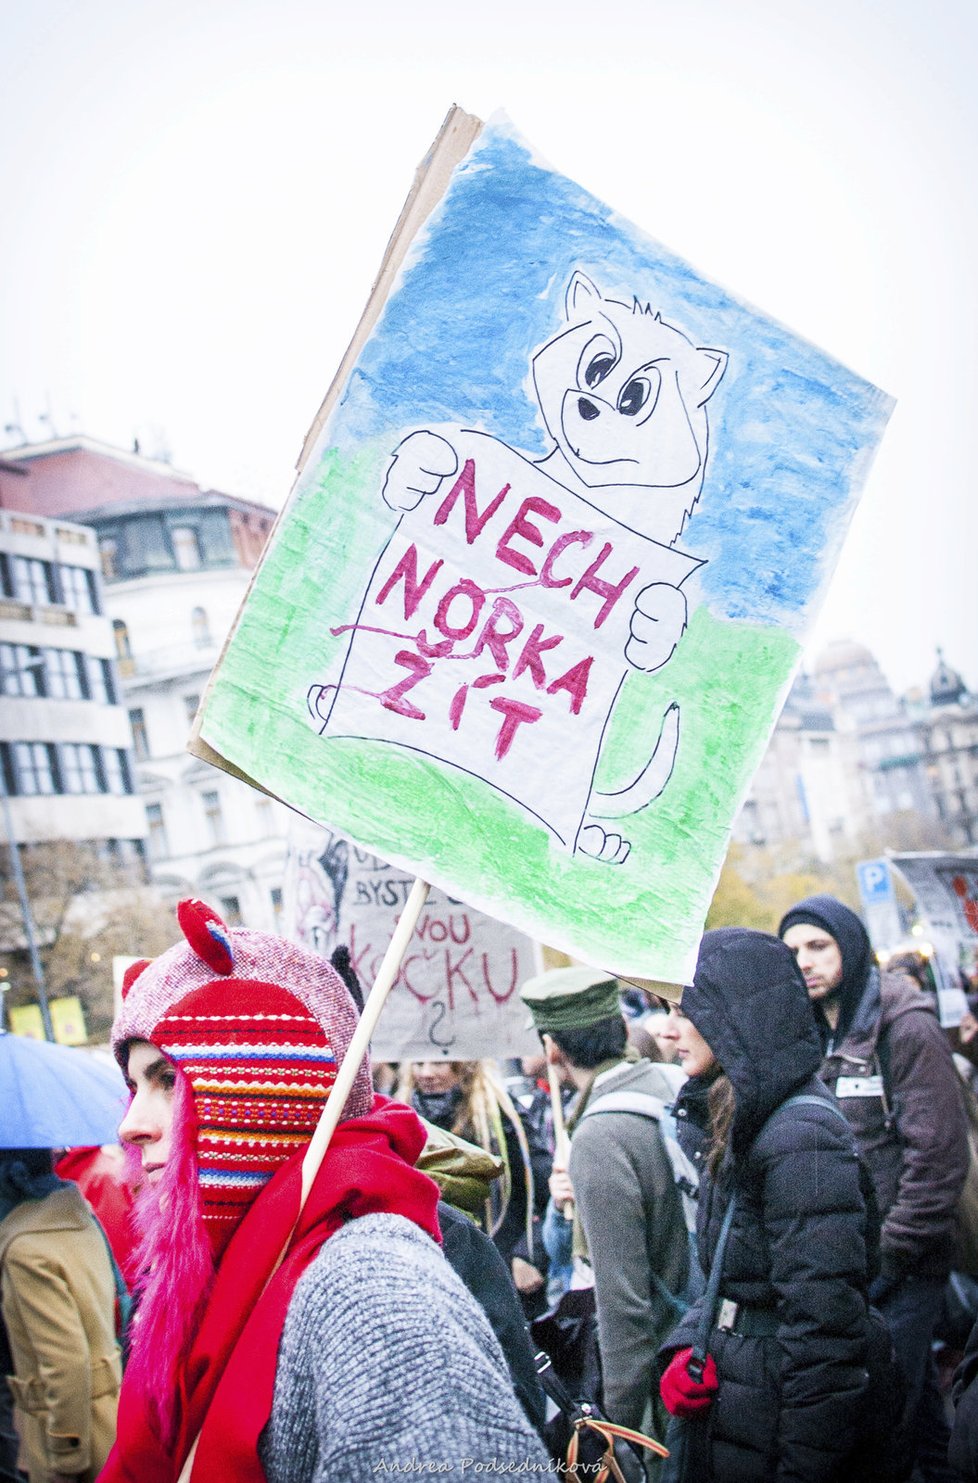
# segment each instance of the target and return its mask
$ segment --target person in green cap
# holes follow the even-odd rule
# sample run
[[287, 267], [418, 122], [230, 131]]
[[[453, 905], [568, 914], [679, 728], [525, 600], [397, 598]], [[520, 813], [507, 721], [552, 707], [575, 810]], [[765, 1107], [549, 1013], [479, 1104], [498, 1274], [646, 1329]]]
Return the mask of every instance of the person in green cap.
[[[569, 1168], [555, 1164], [550, 1193], [558, 1207], [573, 1203], [576, 1286], [592, 1274], [596, 1303], [605, 1413], [612, 1421], [663, 1439], [668, 1417], [658, 1395], [656, 1352], [677, 1320], [677, 1308], [690, 1283], [690, 1241], [676, 1174], [660, 1124], [683, 1079], [676, 1068], [642, 1060], [628, 1047], [626, 1026], [619, 1005], [619, 983], [600, 970], [572, 967], [547, 971], [525, 983], [520, 993], [540, 1034], [548, 1063], [578, 1093], [566, 1126], [571, 1136]], [[650, 1478], [657, 1477], [658, 1459], [646, 1462]]]

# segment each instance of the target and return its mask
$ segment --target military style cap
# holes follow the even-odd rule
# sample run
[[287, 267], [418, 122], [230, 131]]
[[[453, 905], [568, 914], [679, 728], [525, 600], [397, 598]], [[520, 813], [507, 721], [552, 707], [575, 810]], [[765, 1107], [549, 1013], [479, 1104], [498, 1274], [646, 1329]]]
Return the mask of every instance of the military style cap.
[[549, 970], [526, 981], [520, 990], [520, 997], [530, 1011], [533, 1026], [540, 1032], [587, 1028], [599, 1021], [620, 1013], [619, 984], [604, 971], [585, 967], [570, 967]]

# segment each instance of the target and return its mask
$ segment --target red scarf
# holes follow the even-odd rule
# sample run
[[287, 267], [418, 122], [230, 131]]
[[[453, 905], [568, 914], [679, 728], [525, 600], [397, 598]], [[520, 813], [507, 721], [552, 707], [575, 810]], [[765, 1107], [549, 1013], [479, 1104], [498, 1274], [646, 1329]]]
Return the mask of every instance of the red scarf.
[[117, 1440], [98, 1483], [175, 1483], [195, 1438], [200, 1437], [192, 1473], [193, 1483], [266, 1483], [256, 1446], [271, 1411], [279, 1341], [294, 1287], [327, 1238], [350, 1219], [384, 1211], [404, 1215], [440, 1242], [436, 1211], [439, 1187], [413, 1167], [425, 1143], [425, 1131], [411, 1108], [377, 1096], [370, 1114], [338, 1124], [281, 1265], [267, 1280], [291, 1232], [300, 1194], [302, 1149], [283, 1165], [251, 1206], [223, 1254], [198, 1332], [176, 1382], [177, 1437], [172, 1453], [166, 1453], [151, 1422], [145, 1395], [125, 1381], [121, 1392]]

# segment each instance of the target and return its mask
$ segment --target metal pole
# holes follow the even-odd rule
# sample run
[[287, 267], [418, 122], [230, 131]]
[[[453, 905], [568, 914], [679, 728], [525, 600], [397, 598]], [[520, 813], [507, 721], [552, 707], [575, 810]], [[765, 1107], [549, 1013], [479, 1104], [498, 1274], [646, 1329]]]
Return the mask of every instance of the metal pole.
[[3, 771], [0, 767], [0, 794], [11, 862], [18, 893], [24, 929], [28, 944], [33, 973], [37, 989], [46, 1039], [53, 1042], [55, 1038], [51, 1020], [43, 969], [37, 946], [34, 924], [18, 849]]

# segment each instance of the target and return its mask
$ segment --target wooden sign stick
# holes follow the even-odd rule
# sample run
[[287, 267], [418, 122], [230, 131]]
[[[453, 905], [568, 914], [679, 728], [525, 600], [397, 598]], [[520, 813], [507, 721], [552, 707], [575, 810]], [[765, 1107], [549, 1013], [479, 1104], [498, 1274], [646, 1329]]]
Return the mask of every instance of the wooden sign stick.
[[324, 1106], [318, 1123], [303, 1160], [300, 1205], [301, 1212], [339, 1120], [363, 1057], [367, 1053], [373, 1032], [396, 977], [430, 889], [429, 884], [417, 877], [414, 882], [385, 954], [375, 981], [367, 998], [355, 1032]]
[[[548, 1062], [547, 1071], [555, 1137], [555, 1158], [566, 1170], [569, 1163], [570, 1144], [564, 1121], [560, 1084], [556, 1067]], [[567, 1220], [573, 1220], [573, 1204], [569, 1201], [564, 1204], [562, 1213]]]

